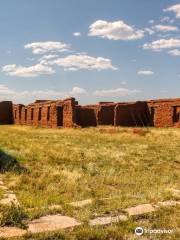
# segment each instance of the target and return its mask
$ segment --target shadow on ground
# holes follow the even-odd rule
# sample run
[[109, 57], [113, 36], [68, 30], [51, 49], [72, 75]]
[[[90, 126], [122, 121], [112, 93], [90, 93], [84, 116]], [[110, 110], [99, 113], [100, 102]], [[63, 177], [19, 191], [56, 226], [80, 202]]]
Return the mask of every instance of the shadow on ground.
[[17, 159], [8, 154], [1, 150], [0, 151], [0, 173], [2, 173], [8, 171], [13, 171], [19, 173], [24, 172], [26, 169], [22, 166], [20, 164], [17, 160]]

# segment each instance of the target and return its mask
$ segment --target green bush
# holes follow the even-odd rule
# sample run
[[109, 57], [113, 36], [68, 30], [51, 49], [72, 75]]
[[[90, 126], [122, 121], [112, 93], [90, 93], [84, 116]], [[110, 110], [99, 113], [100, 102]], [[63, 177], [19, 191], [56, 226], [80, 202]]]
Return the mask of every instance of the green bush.
[[15, 204], [11, 204], [13, 205], [7, 207], [1, 206], [0, 208], [1, 213], [2, 213], [0, 217], [0, 226], [16, 226], [25, 229], [27, 228], [27, 226], [25, 222], [25, 220], [27, 217], [27, 215], [26, 215], [21, 207], [15, 205]]

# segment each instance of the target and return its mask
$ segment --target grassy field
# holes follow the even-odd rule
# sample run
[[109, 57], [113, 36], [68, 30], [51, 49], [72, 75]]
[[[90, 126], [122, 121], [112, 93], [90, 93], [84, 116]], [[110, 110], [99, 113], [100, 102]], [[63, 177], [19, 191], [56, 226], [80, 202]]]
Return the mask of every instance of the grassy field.
[[[124, 208], [145, 203], [155, 203], [173, 198], [171, 188], [179, 189], [180, 177], [179, 179], [180, 159], [180, 129], [152, 129], [154, 128], [145, 129], [145, 134], [134, 134], [132, 128], [118, 128], [114, 129], [106, 127], [96, 128], [74, 129], [46, 129], [21, 126], [0, 126], [0, 150], [4, 153], [16, 159], [20, 165], [16, 171], [7, 171], [0, 175], [7, 186], [16, 193], [18, 199], [29, 219], [33, 219], [40, 216], [51, 213], [62, 213], [76, 218], [81, 221], [87, 221], [96, 216], [101, 216], [104, 214], [114, 214], [121, 213]], [[57, 234], [46, 238], [46, 236], [37, 236], [37, 239], [68, 239], [134, 239], [131, 234], [135, 226], [140, 224], [144, 226], [175, 229], [177, 230], [178, 224], [178, 207], [166, 210], [160, 210], [156, 213], [149, 215], [144, 219], [132, 219], [126, 225], [120, 224], [105, 228], [98, 228], [92, 229], [84, 227], [80, 227], [75, 235], [68, 233]], [[73, 207], [67, 204], [74, 201], [84, 200], [89, 198], [93, 199], [93, 204], [80, 208]], [[177, 239], [177, 232], [170, 236], [156, 236], [156, 239]], [[52, 205], [60, 205], [59, 209], [52, 209]], [[21, 171], [21, 166], [25, 169]]]

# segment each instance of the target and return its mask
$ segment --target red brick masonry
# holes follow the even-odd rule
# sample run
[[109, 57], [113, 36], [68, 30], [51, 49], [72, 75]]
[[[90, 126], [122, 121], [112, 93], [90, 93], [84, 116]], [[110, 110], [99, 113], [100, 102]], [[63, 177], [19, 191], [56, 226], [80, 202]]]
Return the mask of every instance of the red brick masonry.
[[99, 102], [99, 104], [82, 106], [73, 98], [69, 98], [64, 100], [38, 100], [35, 102], [26, 106], [19, 104], [14, 104], [9, 101], [0, 102], [0, 124], [21, 124], [55, 128], [56, 127], [70, 127], [81, 126], [81, 127], [102, 125], [125, 126], [144, 126], [167, 127], [180, 127], [180, 98], [174, 99], [165, 99], [145, 101], [129, 102], [122, 102], [118, 103], [110, 102]]

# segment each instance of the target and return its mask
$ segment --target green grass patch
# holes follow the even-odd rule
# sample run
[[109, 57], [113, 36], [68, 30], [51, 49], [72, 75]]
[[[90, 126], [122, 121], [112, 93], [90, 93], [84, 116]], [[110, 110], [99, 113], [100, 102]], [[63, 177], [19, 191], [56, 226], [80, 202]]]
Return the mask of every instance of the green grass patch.
[[[87, 221], [96, 216], [100, 216], [104, 214], [116, 214], [122, 212], [123, 208], [145, 203], [155, 203], [173, 198], [172, 193], [168, 190], [172, 188], [178, 189], [179, 183], [180, 153], [180, 129], [175, 129], [169, 128], [159, 129], [151, 128], [145, 129], [146, 134], [142, 135], [133, 133], [133, 128], [118, 128], [114, 131], [107, 127], [103, 127], [106, 131], [99, 128], [69, 129], [50, 129], [36, 128], [25, 126], [0, 126], [0, 149], [7, 154], [16, 159], [20, 166], [27, 170], [19, 173], [15, 171], [5, 171], [2, 176], [5, 183], [10, 190], [14, 191], [22, 207], [31, 219], [47, 214], [59, 212], [57, 213], [67, 214], [76, 218], [81, 221]], [[85, 200], [89, 198], [94, 199], [93, 204], [82, 208], [74, 208], [67, 204], [73, 201]], [[52, 210], [51, 206], [56, 204], [61, 205], [61, 207], [58, 211]], [[82, 230], [82, 236], [84, 231], [90, 231], [92, 230]]]

